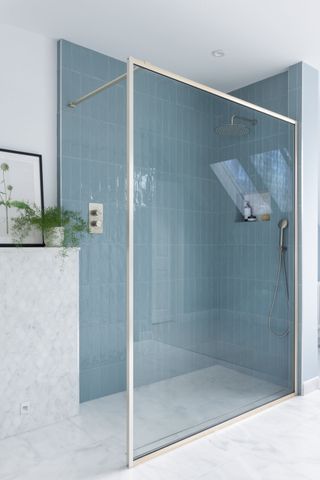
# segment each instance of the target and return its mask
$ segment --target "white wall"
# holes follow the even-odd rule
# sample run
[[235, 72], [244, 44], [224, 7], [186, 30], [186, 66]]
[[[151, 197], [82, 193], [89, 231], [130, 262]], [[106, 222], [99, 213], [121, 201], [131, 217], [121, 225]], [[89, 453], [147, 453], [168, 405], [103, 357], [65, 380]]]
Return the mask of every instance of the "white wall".
[[7, 148], [43, 154], [44, 189], [45, 205], [56, 204], [57, 176], [57, 139], [56, 115], [57, 107], [57, 82], [56, 41], [21, 29], [5, 25], [0, 25], [0, 63], [1, 67], [0, 80], [0, 148]]
[[317, 290], [318, 272], [318, 196], [319, 185], [318, 181], [319, 149], [319, 115], [320, 111], [319, 104], [319, 72], [314, 68], [303, 62], [289, 66], [289, 116], [298, 120], [299, 140], [298, 158], [299, 168], [298, 176], [299, 190], [299, 247], [300, 257], [299, 266], [299, 367], [298, 371], [300, 392], [304, 394], [318, 388], [319, 383], [318, 362], [318, 296]]
[[302, 383], [318, 378], [318, 323], [317, 319], [318, 303], [317, 287], [318, 273], [318, 174], [319, 152], [319, 74], [317, 70], [302, 62], [301, 67], [302, 88], [301, 95], [301, 222], [301, 253], [300, 292], [302, 328], [301, 349], [302, 360], [301, 365]]

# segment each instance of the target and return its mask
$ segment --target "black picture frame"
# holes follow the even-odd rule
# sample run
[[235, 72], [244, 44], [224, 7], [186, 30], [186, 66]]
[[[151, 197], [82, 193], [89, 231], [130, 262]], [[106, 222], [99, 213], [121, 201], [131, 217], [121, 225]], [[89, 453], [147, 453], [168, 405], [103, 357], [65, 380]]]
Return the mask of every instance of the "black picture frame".
[[[34, 182], [34, 188], [36, 183], [38, 183], [38, 190], [34, 192], [30, 192], [30, 198], [16, 198], [12, 197], [12, 199], [30, 201], [30, 203], [35, 203], [40, 207], [42, 212], [44, 209], [44, 200], [43, 177], [42, 156], [41, 154], [3, 148], [0, 148], [0, 167], [3, 163], [7, 163], [9, 167], [8, 173], [10, 171], [10, 167], [16, 162], [25, 160], [27, 165], [32, 165], [32, 161], [30, 162], [31, 158], [34, 157], [34, 168], [36, 168], [39, 182]], [[39, 238], [35, 238], [35, 241], [29, 241], [18, 246], [27, 247], [45, 247], [43, 233], [39, 233]], [[16, 247], [16, 244], [12, 242], [12, 238], [9, 233], [5, 232], [8, 237], [8, 242], [3, 241], [4, 236], [2, 235], [0, 229], [0, 247]], [[2, 180], [3, 171], [0, 168], [0, 183]], [[2, 220], [1, 213], [0, 213], [0, 228]], [[16, 166], [15, 170], [18, 171], [19, 167]], [[28, 190], [27, 185], [24, 189]], [[12, 190], [14, 193], [14, 185]]]

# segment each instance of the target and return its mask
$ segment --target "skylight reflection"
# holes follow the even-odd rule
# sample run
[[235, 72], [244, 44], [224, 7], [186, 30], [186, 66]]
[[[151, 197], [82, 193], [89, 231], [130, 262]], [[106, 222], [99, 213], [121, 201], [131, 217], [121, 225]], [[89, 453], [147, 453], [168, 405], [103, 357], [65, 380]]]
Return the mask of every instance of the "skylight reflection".
[[243, 213], [243, 209], [244, 199], [246, 199], [248, 194], [256, 194], [258, 193], [253, 183], [245, 170], [240, 163], [238, 159], [230, 159], [225, 161], [214, 163], [210, 165], [211, 168], [230, 197], [240, 212]]
[[292, 174], [287, 162], [285, 156], [289, 159], [291, 158], [287, 149], [277, 149], [266, 152], [258, 153], [259, 154], [250, 155], [250, 159], [260, 177], [266, 186], [281, 212], [288, 212], [292, 210]]

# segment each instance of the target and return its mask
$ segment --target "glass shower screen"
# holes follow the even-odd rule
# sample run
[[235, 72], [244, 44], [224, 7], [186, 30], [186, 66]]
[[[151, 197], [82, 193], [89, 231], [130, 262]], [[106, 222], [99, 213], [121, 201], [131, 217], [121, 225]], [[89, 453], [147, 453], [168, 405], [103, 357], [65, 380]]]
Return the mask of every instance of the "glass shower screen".
[[128, 82], [129, 142], [129, 233], [128, 311], [129, 333], [128, 376], [131, 454], [134, 460], [294, 392], [295, 356], [295, 122], [216, 92], [207, 91], [171, 76], [162, 74], [141, 64], [132, 72]]

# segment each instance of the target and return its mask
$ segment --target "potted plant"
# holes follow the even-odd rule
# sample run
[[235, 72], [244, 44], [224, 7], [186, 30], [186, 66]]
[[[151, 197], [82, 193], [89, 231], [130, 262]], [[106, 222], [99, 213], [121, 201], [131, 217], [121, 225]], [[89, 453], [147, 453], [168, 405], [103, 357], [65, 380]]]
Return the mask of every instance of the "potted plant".
[[75, 247], [79, 245], [79, 241], [82, 235], [88, 231], [88, 226], [79, 213], [59, 207], [48, 207], [44, 209], [21, 202], [21, 206], [15, 205], [11, 205], [17, 207], [21, 210], [21, 214], [13, 220], [13, 224], [11, 229], [14, 240], [17, 245], [21, 244], [28, 235], [32, 229], [36, 229], [43, 233], [45, 245], [48, 247], [63, 247], [64, 250], [69, 247]]

